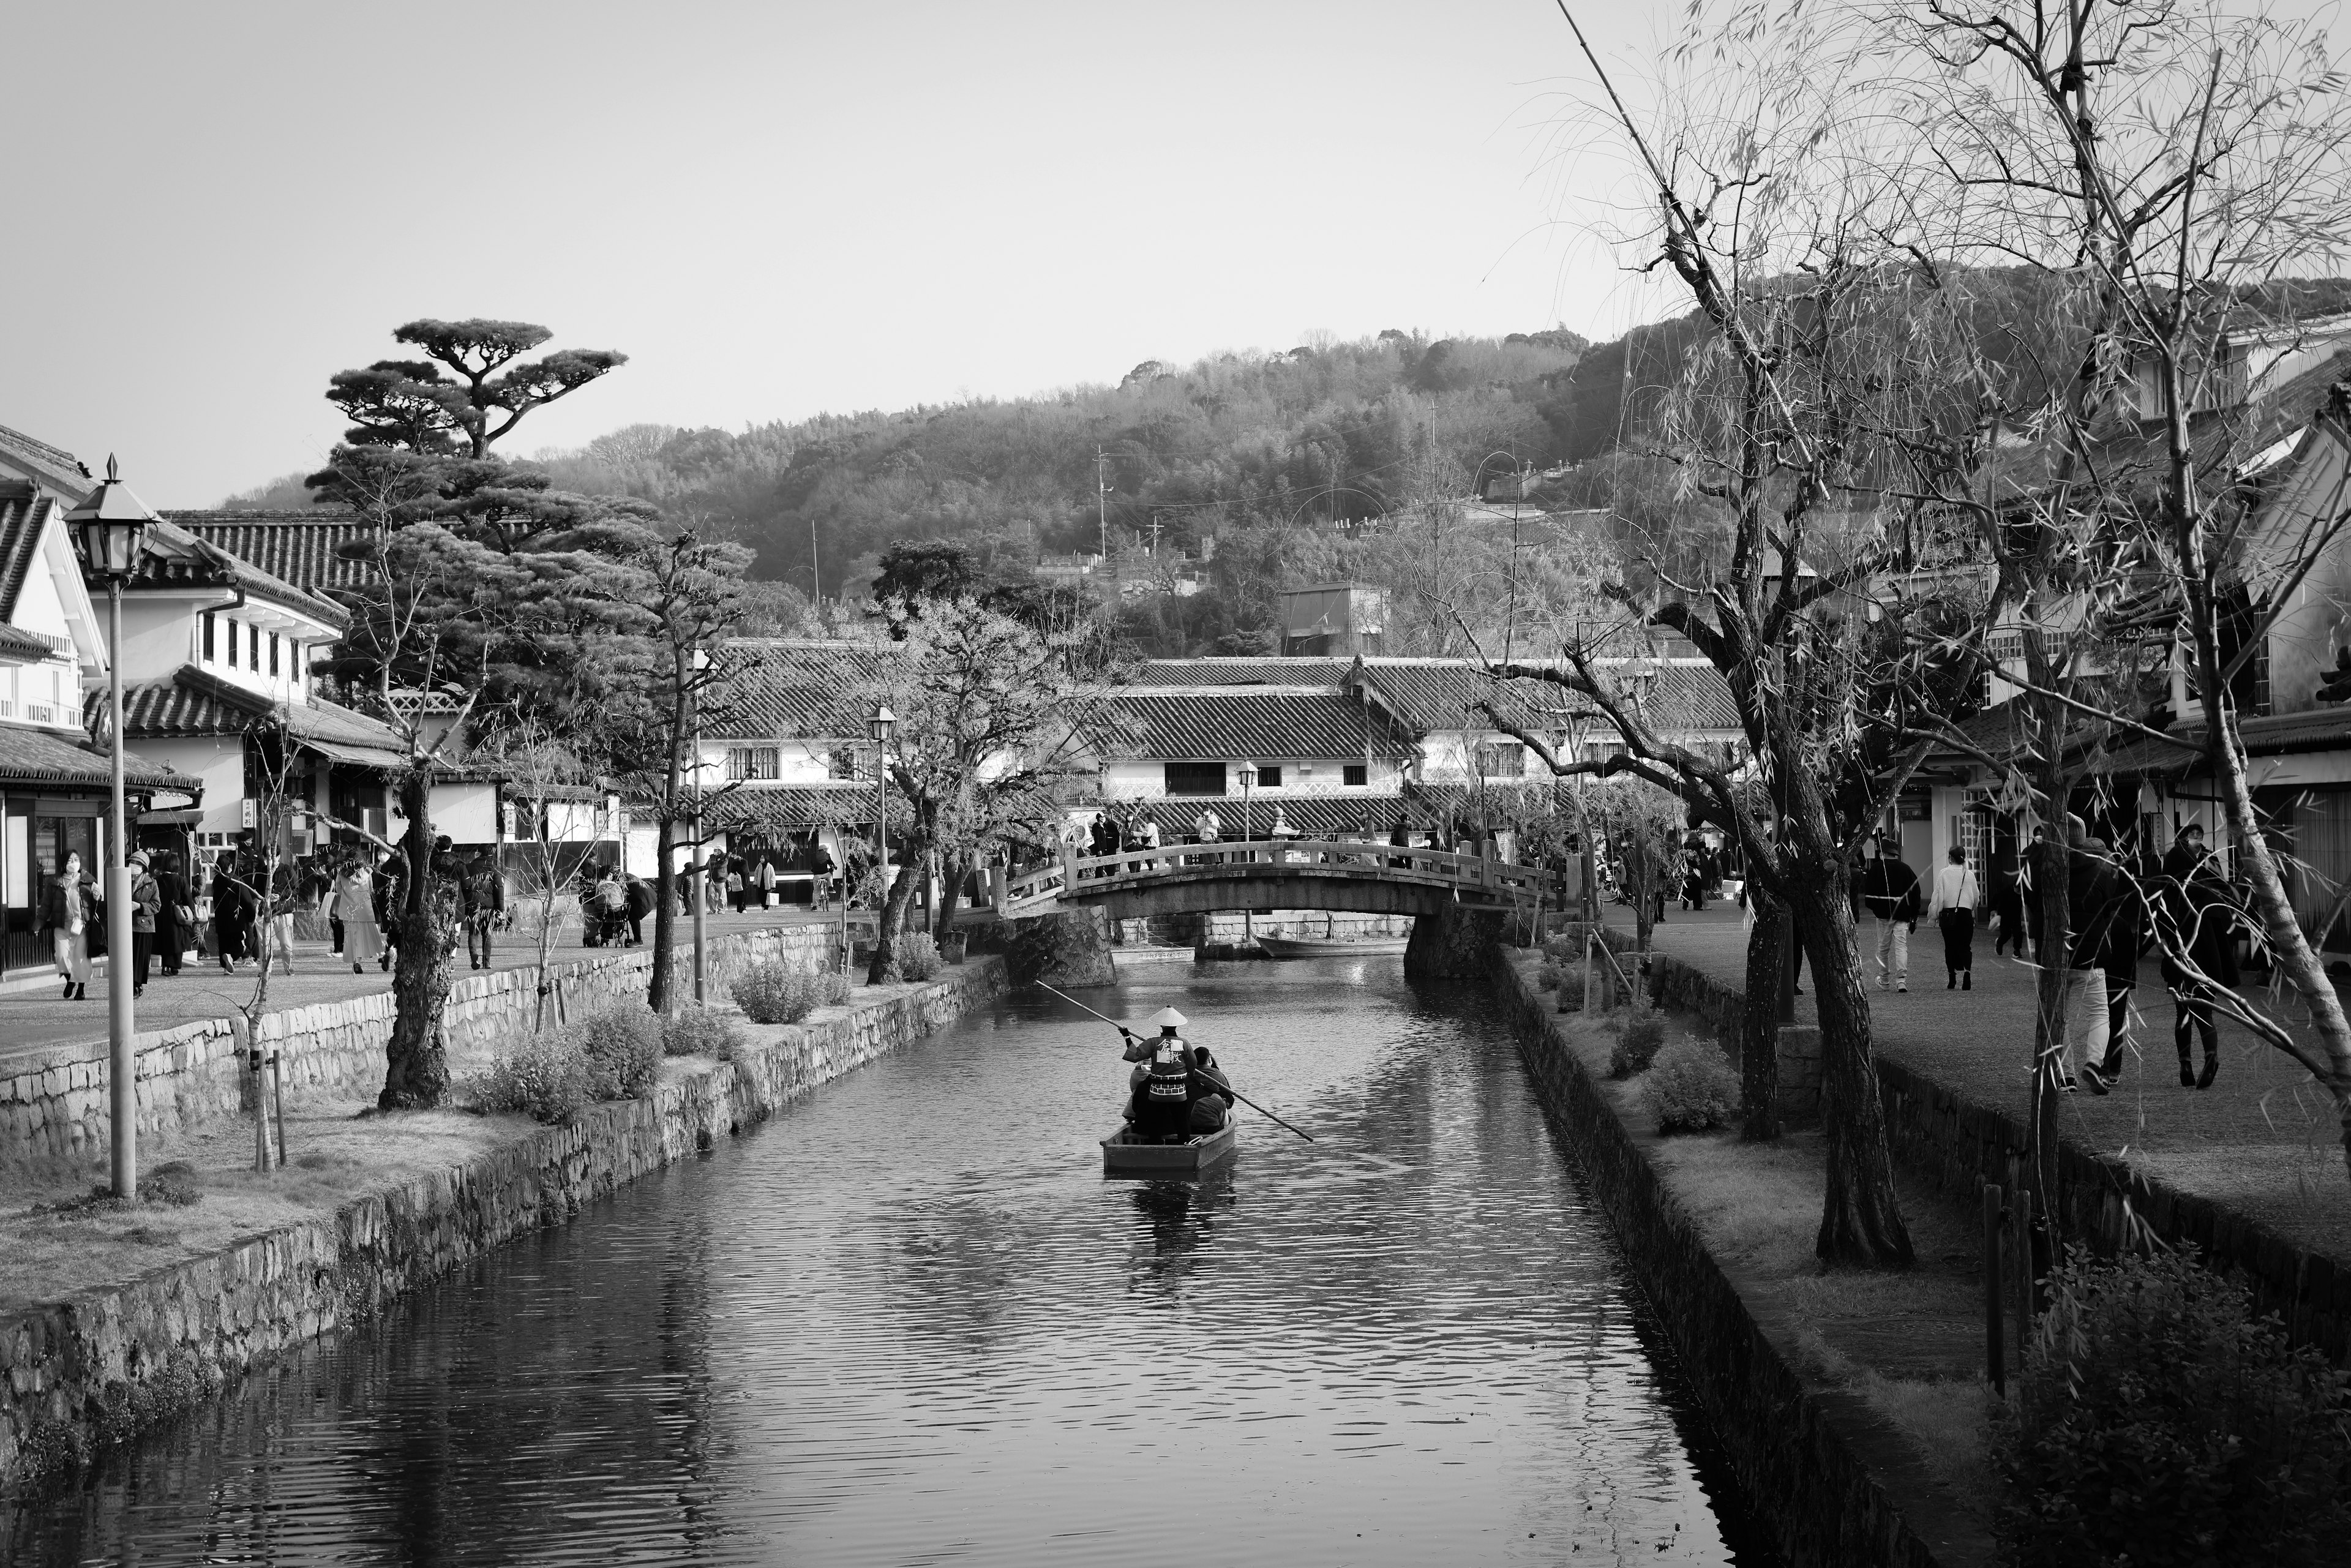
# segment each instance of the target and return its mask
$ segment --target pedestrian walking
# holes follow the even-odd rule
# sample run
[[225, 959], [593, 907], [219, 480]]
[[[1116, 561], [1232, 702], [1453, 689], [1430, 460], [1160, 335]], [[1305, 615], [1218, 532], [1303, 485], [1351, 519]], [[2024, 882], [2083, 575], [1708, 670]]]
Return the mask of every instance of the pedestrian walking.
[[42, 894], [42, 930], [48, 938], [64, 988], [61, 999], [86, 999], [86, 987], [89, 975], [89, 934], [100, 910], [93, 883], [84, 872], [78, 852], [69, 851]]
[[250, 893], [241, 881], [237, 859], [234, 852], [224, 851], [215, 860], [212, 881], [214, 940], [219, 964], [225, 972], [234, 972], [236, 964], [246, 956], [250, 922]]
[[2094, 1071], [2103, 1082], [2094, 1087], [2100, 1091], [2112, 1086], [2120, 1077], [2123, 1060], [2131, 1040], [2132, 1013], [2139, 960], [2146, 946], [2147, 928], [2146, 905], [2134, 878], [2117, 862], [2109, 865], [2112, 885], [2101, 958], [2108, 1000], [2108, 1037], [2104, 1056]]
[[2069, 933], [2061, 992], [2060, 1090], [2070, 1092], [2085, 1082], [2095, 1093], [2105, 1093], [2107, 1086], [2097, 1070], [2103, 1065], [2111, 1026], [2105, 967], [2105, 947], [2115, 899], [2115, 877], [2103, 843], [2089, 835], [2078, 819], [2070, 819], [2067, 827], [2067, 901]]
[[158, 914], [162, 895], [151, 869], [150, 852], [139, 850], [130, 856], [126, 864], [130, 873], [132, 924], [131, 975], [133, 998], [142, 997], [153, 955]]
[[[2191, 821], [2181, 828], [2163, 863], [2162, 897], [2155, 913], [2163, 957], [2159, 970], [2175, 1003], [2174, 1040], [2182, 1087], [2209, 1090], [2218, 1071], [2216, 998], [2240, 982], [2235, 937], [2240, 912], [2226, 881], [2206, 846], [2203, 827]], [[2192, 1066], [2190, 1047], [2194, 1036], [2200, 1036], [2203, 1052], [2200, 1072]]]
[[282, 974], [289, 977], [294, 973], [293, 961], [294, 924], [298, 892], [296, 877], [291, 868], [280, 862], [266, 873], [267, 896], [262, 929], [262, 946], [257, 957], [265, 970], [274, 956], [280, 962]]
[[1972, 989], [1972, 945], [1976, 909], [1980, 891], [1975, 873], [1967, 865], [1964, 848], [1955, 844], [1948, 852], [1948, 864], [1937, 873], [1928, 914], [1942, 936], [1947, 970], [1947, 988]]
[[1888, 853], [1882, 835], [1875, 835], [1865, 843], [1860, 891], [1862, 903], [1876, 918], [1878, 927], [1876, 943], [1877, 989], [1907, 992], [1908, 938], [1915, 931], [1921, 906], [1918, 878], [1896, 854]]
[[154, 867], [160, 899], [157, 914], [154, 948], [162, 977], [176, 977], [181, 973], [184, 954], [194, 929], [188, 887], [175, 851], [157, 851]]
[[341, 956], [350, 962], [354, 974], [363, 974], [366, 962], [381, 958], [383, 952], [382, 932], [376, 919], [373, 880], [363, 862], [355, 859], [348, 862], [340, 878], [334, 883], [329, 894], [329, 906], [342, 931]]
[[465, 921], [469, 969], [492, 968], [493, 931], [504, 907], [503, 882], [486, 847], [477, 849], [461, 883], [462, 906]]

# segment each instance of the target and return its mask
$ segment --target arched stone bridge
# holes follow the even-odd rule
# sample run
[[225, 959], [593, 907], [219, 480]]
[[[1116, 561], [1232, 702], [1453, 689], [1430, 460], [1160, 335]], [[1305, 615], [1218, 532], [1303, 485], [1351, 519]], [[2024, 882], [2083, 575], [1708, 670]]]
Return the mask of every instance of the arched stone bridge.
[[1540, 899], [1557, 905], [1556, 878], [1541, 868], [1441, 851], [1345, 841], [1288, 839], [1168, 845], [1102, 856], [1065, 855], [1061, 862], [1000, 878], [991, 901], [999, 918], [1012, 919], [1080, 906], [1102, 908], [1113, 920], [1193, 912], [1310, 909], [1422, 915], [1465, 907], [1531, 910]]

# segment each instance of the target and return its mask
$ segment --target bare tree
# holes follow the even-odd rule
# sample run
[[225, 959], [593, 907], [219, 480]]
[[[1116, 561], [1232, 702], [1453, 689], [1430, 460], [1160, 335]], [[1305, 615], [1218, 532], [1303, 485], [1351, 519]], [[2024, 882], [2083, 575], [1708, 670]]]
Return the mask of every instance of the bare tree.
[[[2335, 61], [2315, 26], [2227, 13], [2198, 0], [2151, 7], [2082, 0], [2061, 10], [1998, 1], [1928, 0], [1865, 13], [1888, 44], [1889, 79], [1943, 149], [1944, 175], [1931, 221], [1969, 258], [2021, 262], [2063, 300], [2077, 329], [2064, 343], [2068, 371], [2031, 429], [2047, 470], [2007, 507], [2009, 530], [2044, 542], [2029, 583], [2051, 612], [2024, 627], [2026, 712], [2039, 711], [2043, 807], [2062, 820], [2070, 783], [2058, 758], [2105, 736], [2150, 737], [2127, 680], [2129, 650], [2096, 662], [2107, 690], [2078, 692], [2079, 655], [2055, 656], [2038, 622], [2055, 621], [2081, 644], [2126, 644], [2132, 624], [2171, 623], [2203, 717], [2200, 742], [2262, 936], [2308, 1012], [2313, 1042], [2210, 983], [2174, 940], [2172, 958], [2265, 1040], [2304, 1064], [2334, 1098], [2351, 1166], [2351, 1029], [2310, 936], [2295, 919], [2282, 859], [2266, 839], [2250, 783], [2240, 719], [2246, 668], [2271, 628], [2351, 521], [2339, 478], [2347, 436], [2339, 401], [2322, 414], [2287, 409], [2283, 429], [2266, 415], [2264, 372], [2293, 361], [2306, 341], [2307, 277], [2351, 245], [2351, 120]], [[2273, 505], [2262, 452], [2283, 438], [2296, 441], [2296, 461], [2333, 466], [2339, 481], [2300, 505]]]

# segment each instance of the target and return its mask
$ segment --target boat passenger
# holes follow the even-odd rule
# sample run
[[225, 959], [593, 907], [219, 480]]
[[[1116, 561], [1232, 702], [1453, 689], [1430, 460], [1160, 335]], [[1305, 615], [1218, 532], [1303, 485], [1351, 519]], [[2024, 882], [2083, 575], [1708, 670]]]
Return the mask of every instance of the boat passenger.
[[1206, 1046], [1195, 1048], [1191, 1055], [1191, 1099], [1189, 1115], [1189, 1130], [1196, 1134], [1217, 1132], [1224, 1126], [1231, 1105], [1231, 1085]]

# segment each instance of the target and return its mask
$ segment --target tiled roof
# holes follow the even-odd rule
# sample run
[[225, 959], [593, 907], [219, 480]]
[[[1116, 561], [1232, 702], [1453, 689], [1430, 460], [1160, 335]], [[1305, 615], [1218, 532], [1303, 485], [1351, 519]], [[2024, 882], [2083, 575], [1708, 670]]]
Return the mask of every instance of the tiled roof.
[[362, 588], [367, 581], [368, 562], [339, 555], [339, 547], [366, 538], [368, 524], [346, 508], [323, 507], [300, 509], [178, 510], [162, 512], [166, 519], [247, 564], [308, 594], [325, 596], [332, 591]]
[[[2240, 718], [2239, 727], [2248, 758], [2351, 748], [2351, 706], [2328, 706], [2302, 712]], [[2179, 774], [2197, 770], [2204, 765], [2203, 727], [2197, 725], [2176, 727], [2160, 742], [2145, 737], [2117, 741], [2100, 762], [2096, 771], [2112, 774]]]
[[[191, 665], [183, 665], [171, 680], [126, 686], [124, 699], [128, 734], [135, 739], [216, 736], [244, 733], [257, 721], [281, 721], [297, 740], [335, 747], [354, 753], [381, 753], [384, 766], [398, 765], [405, 757], [404, 744], [397, 732], [371, 717], [322, 700], [281, 705]], [[92, 694], [91, 704], [102, 702], [102, 694]]]
[[[1424, 730], [1489, 727], [1474, 706], [1495, 693], [1495, 685], [1477, 664], [1463, 659], [1368, 656], [1361, 660], [1366, 679], [1406, 721]], [[1262, 656], [1151, 661], [1136, 678], [1137, 685], [1234, 686], [1267, 685], [1343, 686], [1354, 660], [1319, 656]], [[1740, 729], [1740, 718], [1729, 688], [1712, 666], [1698, 659], [1653, 662], [1657, 680], [1645, 706], [1653, 722], [1668, 734]], [[1563, 693], [1543, 697], [1532, 683], [1506, 683], [1499, 705], [1509, 711], [1512, 695], [1521, 704], [1540, 696], [1541, 707], [1568, 706], [1574, 701]], [[1538, 717], [1533, 727], [1556, 727]]]
[[[0, 782], [15, 784], [63, 785], [101, 789], [110, 787], [111, 756], [39, 730], [0, 724]], [[125, 754], [125, 776], [128, 786], [143, 790], [168, 789], [197, 796], [203, 788], [200, 779], [150, 763], [134, 754]]]
[[1207, 685], [1190, 687], [1133, 687], [1120, 695], [1117, 705], [1137, 722], [1136, 735], [1114, 747], [1115, 755], [1166, 760], [1355, 759], [1370, 757], [1399, 760], [1416, 756], [1415, 749], [1362, 703], [1328, 686], [1256, 687]]
[[731, 639], [716, 655], [725, 678], [706, 705], [706, 735], [715, 739], [854, 738], [865, 735], [869, 710], [862, 694], [881, 678], [883, 663], [895, 661], [892, 644], [781, 638]]
[[24, 469], [72, 501], [78, 501], [96, 486], [95, 477], [72, 454], [5, 426], [0, 426], [0, 461]]
[[821, 826], [871, 826], [877, 796], [872, 785], [844, 784], [833, 786], [748, 786], [729, 791], [710, 803], [705, 817], [705, 829], [778, 832], [806, 831]]
[[57, 509], [57, 502], [26, 482], [0, 483], [0, 622], [14, 615], [18, 596], [33, 570], [48, 518]]
[[39, 638], [29, 632], [10, 625], [0, 623], [0, 656], [38, 663], [47, 659], [52, 653], [50, 647]]
[[139, 570], [130, 580], [131, 588], [191, 585], [234, 588], [311, 617], [339, 630], [348, 625], [349, 616], [340, 606], [300, 589], [167, 520], [150, 525]]

